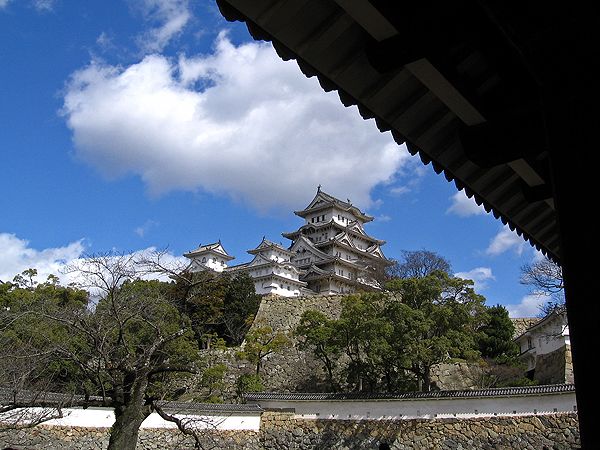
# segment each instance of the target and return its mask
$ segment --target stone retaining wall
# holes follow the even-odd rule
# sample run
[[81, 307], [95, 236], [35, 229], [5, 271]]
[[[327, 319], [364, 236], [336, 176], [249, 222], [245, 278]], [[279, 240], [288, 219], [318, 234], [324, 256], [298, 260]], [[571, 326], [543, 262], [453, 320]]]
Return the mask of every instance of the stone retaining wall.
[[547, 354], [536, 356], [536, 366], [534, 374], [534, 380], [541, 384], [549, 384], [574, 383], [571, 352], [570, 344]]
[[[465, 449], [500, 450], [541, 449], [568, 450], [580, 448], [577, 418], [576, 414], [555, 414], [514, 417], [498, 417], [461, 420], [457, 419], [409, 420], [392, 421], [376, 420], [350, 421], [295, 419], [292, 413], [270, 411], [263, 413], [260, 432], [242, 431], [228, 431], [205, 433], [204, 438], [206, 447], [236, 450], [280, 450], [295, 449], [299, 450], [320, 449], [344, 450], [377, 449], [380, 443], [388, 443], [394, 450], [454, 450]], [[40, 426], [32, 429], [0, 434], [0, 444], [2, 448], [10, 445], [20, 449], [38, 449], [59, 448], [67, 450], [105, 449], [108, 441], [108, 429], [91, 429], [48, 427]], [[137, 449], [187, 449], [195, 447], [193, 440], [173, 430], [141, 430]]]

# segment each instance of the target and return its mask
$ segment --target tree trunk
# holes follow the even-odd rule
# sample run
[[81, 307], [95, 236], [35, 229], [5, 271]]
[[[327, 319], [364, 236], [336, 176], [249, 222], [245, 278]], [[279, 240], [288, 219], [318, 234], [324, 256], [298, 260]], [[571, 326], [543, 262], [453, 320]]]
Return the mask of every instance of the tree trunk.
[[146, 370], [136, 374], [133, 373], [126, 376], [123, 388], [122, 403], [115, 407], [115, 422], [112, 427], [109, 441], [108, 450], [136, 450], [139, 429], [142, 423], [151, 414], [151, 406], [145, 404], [145, 394], [148, 383], [147, 379], [148, 371]]
[[116, 420], [112, 427], [108, 446], [108, 450], [135, 450], [137, 445], [139, 429], [142, 423], [148, 415], [148, 407], [140, 404], [131, 404], [125, 407], [119, 412], [116, 411], [122, 408], [115, 408]]
[[425, 366], [423, 372], [423, 391], [428, 393], [431, 389], [431, 367], [429, 366]]

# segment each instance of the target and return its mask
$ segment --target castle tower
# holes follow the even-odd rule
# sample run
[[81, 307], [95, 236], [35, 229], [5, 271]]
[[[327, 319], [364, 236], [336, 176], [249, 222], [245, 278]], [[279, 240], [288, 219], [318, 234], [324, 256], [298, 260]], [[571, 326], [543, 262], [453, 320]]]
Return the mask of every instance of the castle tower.
[[369, 236], [363, 226], [374, 218], [364, 213], [349, 201], [344, 202], [322, 191], [319, 186], [316, 195], [306, 208], [294, 213], [306, 221], [297, 231], [281, 234], [293, 242], [289, 249], [292, 253], [291, 262], [303, 272], [299, 280], [306, 282], [309, 289], [324, 294], [350, 293], [359, 290], [370, 290], [380, 288], [374, 277], [376, 272], [391, 264], [380, 248], [386, 242]]
[[306, 293], [306, 289], [307, 283], [299, 279], [303, 272], [296, 267], [291, 261], [292, 253], [281, 245], [268, 240], [264, 238], [257, 247], [247, 252], [254, 256], [251, 262], [227, 268], [227, 272], [234, 274], [237, 273], [247, 273], [254, 281], [255, 289], [256, 293], [261, 295], [274, 294], [287, 297], [298, 296]]
[[196, 271], [211, 269], [217, 272], [221, 272], [227, 268], [227, 263], [235, 258], [227, 253], [219, 240], [218, 242], [205, 245], [201, 245], [196, 249], [184, 254], [183, 256], [191, 260], [190, 271]]

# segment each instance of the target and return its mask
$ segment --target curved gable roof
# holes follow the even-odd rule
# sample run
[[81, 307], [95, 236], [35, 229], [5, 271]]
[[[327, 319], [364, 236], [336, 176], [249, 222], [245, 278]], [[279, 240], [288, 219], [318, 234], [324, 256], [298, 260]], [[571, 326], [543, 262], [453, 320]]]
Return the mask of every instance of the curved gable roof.
[[319, 187], [315, 196], [313, 199], [305, 209], [298, 211], [294, 211], [295, 215], [305, 218], [308, 214], [319, 211], [326, 208], [335, 207], [344, 211], [348, 211], [355, 217], [365, 222], [373, 221], [374, 217], [367, 215], [349, 201], [345, 202], [333, 196], [322, 191]]

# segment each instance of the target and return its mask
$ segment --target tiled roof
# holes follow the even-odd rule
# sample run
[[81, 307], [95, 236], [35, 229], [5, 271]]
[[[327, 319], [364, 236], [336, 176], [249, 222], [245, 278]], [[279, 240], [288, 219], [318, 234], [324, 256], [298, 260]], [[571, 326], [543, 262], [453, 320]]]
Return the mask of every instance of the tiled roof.
[[233, 404], [182, 402], [165, 402], [158, 405], [168, 412], [174, 414], [179, 414], [226, 413], [258, 413], [262, 412], [262, 408], [256, 404]]
[[[295, 211], [294, 213], [302, 217], [313, 211], [316, 211], [325, 207], [334, 206], [346, 211], [350, 211], [354, 216], [361, 219], [366, 222], [372, 221], [374, 219], [372, 216], [368, 215], [355, 206], [350, 202], [345, 202], [331, 195], [326, 193], [319, 188], [315, 196], [307, 208], [299, 211]], [[315, 203], [318, 198], [319, 200]]]
[[[15, 396], [12, 390], [4, 388], [0, 388], [0, 404], [9, 405], [16, 401], [19, 406], [59, 406], [64, 407], [90, 405], [91, 406], [101, 406], [103, 398], [99, 396], [91, 396], [87, 399], [81, 395], [75, 395], [62, 393], [29, 391], [25, 390], [19, 391]], [[225, 414], [238, 413], [259, 413], [263, 410], [259, 405], [253, 404], [220, 404], [188, 402], [165, 401], [158, 404], [166, 411], [173, 414], [210, 414], [221, 413]]]
[[223, 247], [219, 239], [219, 242], [204, 245], [200, 245], [195, 249], [188, 252], [183, 255], [189, 257], [207, 252], [214, 252], [219, 254], [224, 259], [230, 260], [235, 259], [234, 257], [229, 255]]
[[396, 393], [368, 393], [364, 392], [336, 393], [249, 393], [245, 395], [245, 399], [249, 401], [273, 400], [292, 401], [312, 401], [335, 400], [355, 400], [426, 399], [461, 398], [513, 396], [552, 394], [575, 392], [575, 386], [572, 384], [560, 384], [556, 385], [548, 385], [521, 387], [513, 387], [477, 390], [466, 390]]

